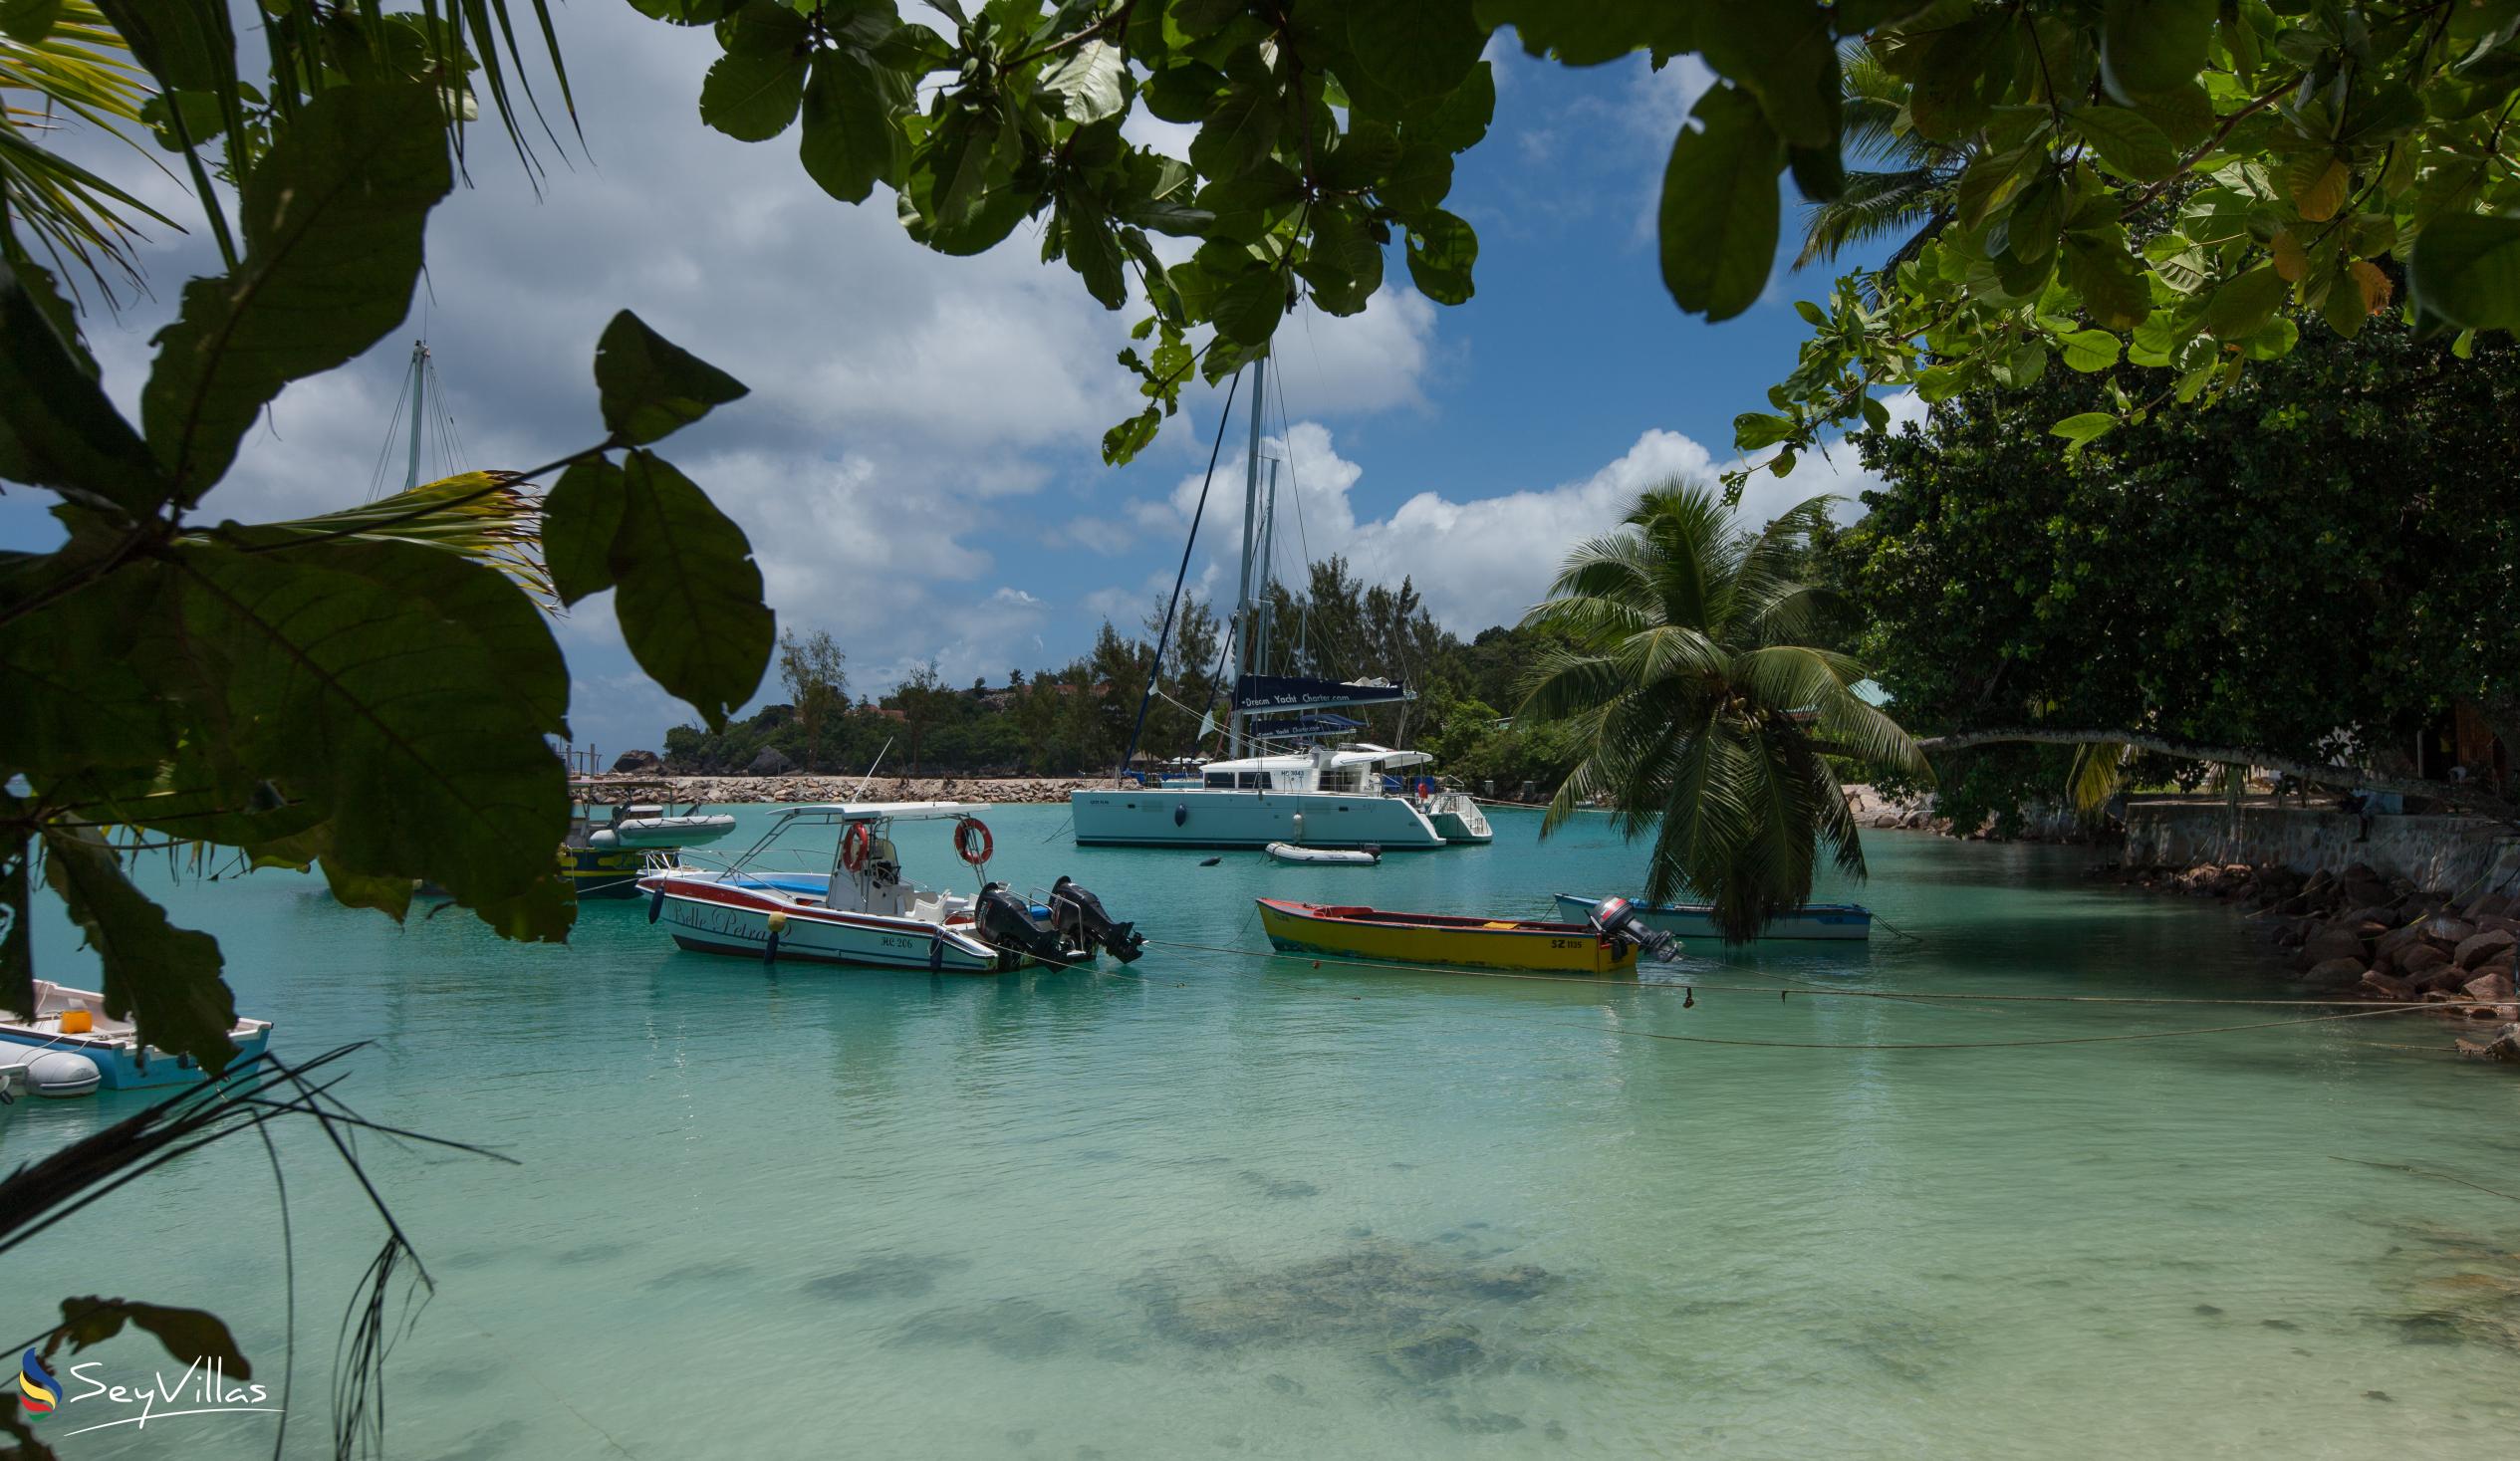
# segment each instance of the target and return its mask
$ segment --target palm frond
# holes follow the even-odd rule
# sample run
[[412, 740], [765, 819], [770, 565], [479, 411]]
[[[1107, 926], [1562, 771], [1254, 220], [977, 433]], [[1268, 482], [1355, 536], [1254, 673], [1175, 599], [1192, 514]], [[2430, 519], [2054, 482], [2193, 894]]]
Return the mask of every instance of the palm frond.
[[132, 131], [152, 91], [126, 44], [89, 0], [64, 0], [47, 33], [29, 42], [0, 31], [0, 190], [11, 225], [22, 225], [27, 237], [19, 238], [14, 227], [0, 229], [0, 257], [13, 264], [35, 263], [29, 243], [49, 256], [75, 297], [78, 274], [86, 275], [111, 305], [119, 285], [137, 286], [141, 280], [134, 251], [142, 218], [181, 231], [172, 219], [34, 138], [75, 122], [122, 141], [146, 158], [148, 152]]
[[438, 480], [366, 504], [316, 516], [261, 526], [254, 533], [411, 543], [451, 552], [499, 570], [536, 597], [548, 610], [557, 612], [557, 601], [543, 560], [540, 536], [542, 501], [514, 472], [474, 471]]
[[1805, 206], [1804, 241], [1793, 266], [1799, 269], [1815, 262], [1834, 262], [1842, 252], [1889, 235], [1914, 232], [1938, 216], [1960, 172], [1951, 165], [1923, 165], [1891, 171], [1849, 171], [1838, 198]]

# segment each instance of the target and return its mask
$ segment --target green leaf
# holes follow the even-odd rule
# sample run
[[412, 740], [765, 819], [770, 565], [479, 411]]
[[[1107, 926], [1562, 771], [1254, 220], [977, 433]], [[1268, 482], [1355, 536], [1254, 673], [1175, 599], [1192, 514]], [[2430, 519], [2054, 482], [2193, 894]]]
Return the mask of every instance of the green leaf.
[[236, 1020], [233, 996], [221, 978], [222, 960], [216, 940], [206, 934], [173, 926], [160, 908], [130, 882], [97, 828], [55, 821], [42, 827], [47, 878], [97, 954], [104, 971], [104, 1014], [133, 1020], [144, 1040], [164, 1051], [190, 1057], [212, 1076], [220, 1075], [237, 1053], [229, 1034]]
[[1441, 305], [1466, 304], [1473, 294], [1472, 272], [1478, 252], [1477, 238], [1470, 224], [1451, 213], [1438, 209], [1414, 222], [1409, 229], [1406, 257], [1411, 279], [1420, 292]]
[[818, 51], [802, 99], [801, 163], [807, 174], [831, 196], [853, 203], [865, 201], [878, 181], [898, 187], [905, 173], [906, 145], [895, 115], [910, 102], [908, 79], [889, 69], [872, 66], [847, 48]]
[[2050, 428], [2051, 434], [2065, 439], [2078, 449], [2113, 428], [2119, 422], [2115, 416], [2102, 412], [2087, 412], [2068, 417], [2053, 424]]
[[1064, 55], [1039, 82], [1040, 92], [1061, 99], [1063, 115], [1078, 123], [1089, 123], [1120, 115], [1127, 109], [1127, 60], [1120, 47], [1097, 38]]
[[147, 447], [114, 407], [45, 311], [13, 271], [0, 271], [0, 479], [52, 489], [83, 504], [133, 518], [145, 517], [168, 496], [169, 487]]
[[1473, 14], [1471, 0], [1341, 0], [1348, 20], [1348, 44], [1370, 81], [1405, 103], [1440, 99], [1460, 88], [1478, 61], [1488, 33]]
[[1735, 447], [1737, 451], [1746, 452], [1758, 450], [1784, 440], [1794, 434], [1796, 424], [1787, 416], [1754, 412], [1736, 414], [1733, 422], [1735, 433]]
[[315, 95], [248, 177], [238, 203], [245, 257], [234, 275], [188, 282], [177, 320], [156, 335], [157, 359], [140, 398], [144, 435], [181, 503], [191, 503], [226, 473], [244, 431], [286, 384], [353, 360], [404, 318], [422, 261], [422, 234], [428, 212], [452, 186], [438, 96], [425, 85], [340, 86]]
[[1356, 119], [1323, 158], [1319, 169], [1321, 186], [1329, 191], [1355, 191], [1371, 187], [1401, 159], [1400, 132], [1390, 124], [1371, 119]]
[[729, 375], [664, 340], [627, 309], [616, 314], [599, 341], [594, 365], [604, 423], [619, 444], [636, 445], [654, 442], [705, 416], [712, 408], [747, 395], [748, 389]]
[[188, 1366], [216, 1360], [223, 1375], [250, 1380], [252, 1369], [223, 1321], [205, 1311], [88, 1296], [61, 1300], [63, 1324], [59, 1333], [70, 1341], [74, 1353], [121, 1334], [126, 1323], [155, 1337], [173, 1359]]
[[2125, 244], [2123, 228], [2113, 224], [2102, 228], [2070, 231], [2064, 239], [2064, 261], [2067, 280], [2080, 295], [2086, 312], [2097, 327], [2113, 331], [2131, 330], [2145, 319], [2151, 308], [2145, 272]]
[[1154, 440], [1160, 429], [1163, 414], [1158, 407], [1150, 406], [1141, 412], [1123, 421], [1108, 429], [1103, 439], [1103, 458], [1110, 465], [1126, 465]]
[[643, 450], [631, 452], [623, 466], [624, 510], [610, 556], [618, 615], [627, 643], [642, 668], [670, 693], [693, 704], [712, 731], [722, 729], [728, 714], [751, 698], [771, 657], [775, 628], [772, 612], [762, 602], [763, 583], [744, 533], [671, 464]]
[[2218, 341], [2241, 341], [2261, 330], [2284, 300], [2287, 287], [2271, 264], [2256, 267], [2218, 286], [2207, 300], [2203, 328]]
[[603, 457], [579, 460], [566, 469], [544, 500], [542, 539], [544, 560], [554, 591], [566, 607], [614, 587], [609, 555], [622, 518], [625, 488], [621, 469]]
[[2170, 92], [2192, 81], [2205, 64], [2216, 15], [2216, 0], [2107, 0], [2102, 21], [2102, 66], [2104, 83], [2115, 99], [2133, 105], [2137, 98]]
[[[545, 738], [565, 733], [566, 670], [549, 632], [520, 591], [497, 572], [436, 549], [395, 542], [334, 543], [250, 553], [203, 545], [179, 545], [169, 559], [180, 576], [184, 641], [198, 681], [217, 695], [236, 760], [330, 821], [331, 856], [348, 873], [426, 878], [475, 909], [565, 886], [551, 856], [568, 824], [564, 773]], [[535, 936], [565, 936], [570, 904], [555, 898]]]
[[2066, 335], [2058, 342], [2066, 365], [2079, 372], [2092, 373], [2109, 369], [2117, 365], [2120, 357], [2121, 343], [2116, 336], [2102, 330], [2082, 330]]
[[0, 789], [0, 1010], [12, 1011], [26, 1019], [34, 1018], [37, 1002], [33, 993], [32, 894], [33, 840], [19, 799]]
[[1698, 40], [1707, 64], [1718, 74], [1738, 83], [1756, 97], [1772, 128], [1790, 143], [1837, 161], [1840, 121], [1844, 106], [1836, 46], [1827, 11], [1815, 0], [1759, 0], [1752, 4], [1699, 6]]
[[2078, 109], [2068, 114], [2068, 122], [2089, 141], [2105, 163], [2121, 174], [2137, 180], [2151, 181], [2168, 175], [2177, 165], [2178, 153], [2162, 130], [2137, 112], [2118, 107], [2096, 106]]
[[2455, 213], [2432, 220], [2416, 235], [2408, 260], [2408, 287], [2415, 307], [2467, 329], [2520, 330], [2520, 217], [2495, 217]]
[[1412, 118], [1404, 125], [1409, 141], [1457, 153], [1473, 146], [1485, 136], [1492, 120], [1497, 97], [1491, 64], [1483, 60], [1471, 68], [1464, 81], [1432, 109]]
[[1118, 310], [1127, 303], [1126, 263], [1121, 244], [1109, 217], [1094, 198], [1073, 191], [1060, 199], [1052, 228], [1065, 258], [1086, 283], [1089, 293], [1108, 309]]
[[43, 40], [57, 20], [61, 9], [61, 0], [0, 0], [0, 33], [22, 43], [32, 44]]
[[1969, 18], [1938, 33], [1921, 50], [1907, 101], [1917, 133], [1936, 141], [1956, 141], [1983, 128], [2010, 84], [2018, 58], [2018, 39], [2009, 12], [1991, 11]]
[[1319, 206], [1312, 219], [1310, 249], [1296, 271], [1313, 287], [1315, 299], [1327, 313], [1345, 316], [1361, 312], [1384, 281], [1383, 247], [1374, 240], [1368, 220], [1356, 205], [1336, 200]]
[[1696, 5], [1641, 3], [1571, 3], [1567, 0], [1478, 0], [1475, 10], [1478, 23], [1491, 29], [1512, 25], [1528, 55], [1553, 57], [1568, 66], [1590, 66], [1616, 60], [1638, 50], [1651, 49], [1666, 55], [1696, 50]]
[[739, 8], [742, 0], [629, 0], [630, 7], [647, 16], [681, 26], [695, 26], [713, 23], [724, 18], [729, 11]]
[[1258, 82], [1237, 80], [1231, 85], [1192, 138], [1189, 149], [1191, 164], [1203, 177], [1223, 179], [1242, 173], [1268, 157], [1277, 140], [1281, 111], [1275, 90]]
[[1728, 86], [1717, 86], [1702, 97], [1691, 114], [1704, 126], [1681, 131], [1673, 146], [1663, 180], [1658, 216], [1661, 271], [1666, 288], [1681, 308], [1719, 322], [1744, 312], [1763, 292], [1776, 254], [1780, 203], [1777, 173], [1784, 160], [1784, 146], [1749, 94]]
[[1436, 209], [1449, 194], [1455, 166], [1451, 153], [1439, 147], [1411, 140], [1403, 131], [1401, 155], [1376, 189], [1377, 196], [1403, 221], [1413, 220], [1416, 215]]
[[756, 141], [775, 137], [797, 118], [813, 57], [805, 43], [806, 19], [793, 10], [762, 0], [756, 0], [719, 27], [728, 36], [726, 53], [710, 66], [700, 92], [699, 115], [704, 123], [739, 140]]
[[[178, 734], [170, 718], [175, 705], [165, 686], [152, 683], [133, 651], [138, 629], [155, 611], [158, 579], [141, 566], [112, 573], [72, 594], [0, 622], [0, 684], [7, 687], [8, 712], [0, 715], [0, 777], [26, 771], [49, 790], [66, 774], [99, 768], [155, 769]], [[55, 581], [92, 567], [95, 555], [72, 549], [40, 561]]]

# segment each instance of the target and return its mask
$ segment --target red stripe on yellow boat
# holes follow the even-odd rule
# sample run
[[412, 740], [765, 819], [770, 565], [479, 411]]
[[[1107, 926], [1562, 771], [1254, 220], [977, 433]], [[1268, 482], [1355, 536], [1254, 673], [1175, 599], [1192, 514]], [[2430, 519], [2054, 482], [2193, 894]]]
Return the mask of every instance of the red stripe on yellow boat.
[[1282, 950], [1325, 953], [1398, 962], [1485, 968], [1602, 974], [1633, 969], [1637, 951], [1633, 945], [1605, 940], [1590, 926], [1555, 922], [1399, 912], [1348, 905], [1317, 905], [1260, 897], [1256, 901], [1262, 923], [1273, 945]]

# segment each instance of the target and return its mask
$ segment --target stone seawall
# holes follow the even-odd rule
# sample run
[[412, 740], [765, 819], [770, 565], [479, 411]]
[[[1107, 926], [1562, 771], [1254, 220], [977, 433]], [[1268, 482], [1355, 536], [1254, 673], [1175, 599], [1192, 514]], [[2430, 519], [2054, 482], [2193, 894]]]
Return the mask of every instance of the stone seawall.
[[2418, 886], [2448, 889], [2455, 898], [2502, 890], [2520, 882], [2520, 836], [2484, 818], [2378, 814], [2368, 821], [2352, 814], [2299, 808], [2200, 802], [2134, 803], [2127, 811], [2123, 864], [2131, 868], [2189, 867], [2199, 864], [2280, 865], [2301, 873], [2362, 863], [2388, 878], [2406, 878]]

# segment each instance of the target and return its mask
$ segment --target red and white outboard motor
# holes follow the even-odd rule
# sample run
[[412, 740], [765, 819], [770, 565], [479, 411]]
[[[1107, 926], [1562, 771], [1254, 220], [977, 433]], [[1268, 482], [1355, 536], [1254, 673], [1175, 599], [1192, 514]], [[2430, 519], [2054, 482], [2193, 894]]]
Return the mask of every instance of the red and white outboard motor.
[[1590, 922], [1602, 936], [1632, 944], [1638, 949], [1640, 957], [1655, 961], [1667, 961], [1678, 953], [1681, 941], [1674, 934], [1649, 928], [1640, 919], [1633, 903], [1623, 897], [1613, 896], [1602, 899], [1590, 913]]
[[1054, 883], [1047, 902], [1055, 929], [1085, 951], [1102, 948], [1124, 963], [1134, 962], [1141, 954], [1145, 937], [1134, 929], [1134, 922], [1114, 921], [1096, 895], [1062, 874]]

